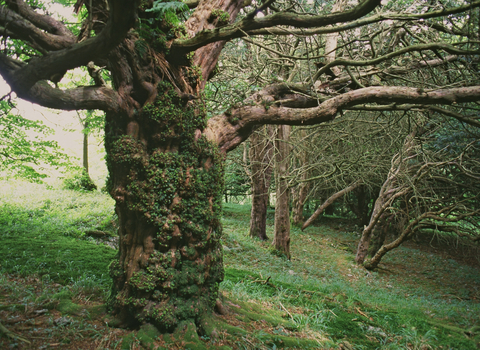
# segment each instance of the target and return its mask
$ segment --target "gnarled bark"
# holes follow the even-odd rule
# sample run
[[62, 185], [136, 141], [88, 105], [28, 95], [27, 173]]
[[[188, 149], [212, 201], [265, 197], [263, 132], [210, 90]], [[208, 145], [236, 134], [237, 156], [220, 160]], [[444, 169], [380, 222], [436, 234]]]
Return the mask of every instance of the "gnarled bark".
[[288, 160], [288, 156], [290, 147], [289, 142], [290, 126], [286, 125], [277, 126], [275, 164], [276, 193], [275, 214], [274, 239], [272, 243], [277, 253], [285, 255], [289, 260], [291, 256], [290, 251], [290, 227], [289, 204], [290, 191], [289, 191], [287, 178], [289, 165]]
[[249, 236], [264, 240], [268, 239], [266, 232], [266, 221], [267, 211], [269, 204], [269, 190], [274, 164], [273, 156], [274, 146], [273, 142], [274, 130], [274, 126], [265, 126], [262, 130], [252, 134], [250, 138], [250, 157], [251, 169], [252, 191], [252, 206], [250, 222], [250, 227]]

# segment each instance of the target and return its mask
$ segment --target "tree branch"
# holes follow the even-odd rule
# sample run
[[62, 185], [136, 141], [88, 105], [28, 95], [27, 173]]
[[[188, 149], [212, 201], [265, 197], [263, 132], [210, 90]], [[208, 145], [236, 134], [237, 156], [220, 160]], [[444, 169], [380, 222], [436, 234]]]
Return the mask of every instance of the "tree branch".
[[441, 49], [453, 55], [475, 55], [480, 53], [480, 49], [474, 50], [464, 50], [458, 49], [452, 45], [443, 43], [432, 43], [428, 44], [421, 44], [409, 46], [404, 48], [387, 54], [370, 60], [355, 60], [337, 59], [325, 65], [317, 72], [313, 78], [314, 82], [325, 72], [335, 66], [365, 66], [374, 65], [404, 54], [410, 52], [419, 52], [429, 50], [436, 50]]
[[299, 15], [294, 13], [282, 12], [275, 13], [264, 17], [254, 19], [246, 18], [237, 23], [213, 29], [205, 30], [188, 39], [178, 39], [173, 41], [171, 48], [172, 52], [179, 53], [192, 51], [213, 42], [232, 39], [246, 36], [249, 31], [283, 25], [301, 28], [321, 27], [338, 23], [351, 21], [366, 15], [380, 5], [380, 0], [364, 0], [358, 5], [350, 10], [323, 15], [314, 16], [310, 15]]
[[223, 114], [210, 119], [204, 132], [208, 139], [216, 141], [222, 151], [227, 152], [233, 149], [246, 139], [258, 125], [269, 124], [311, 125], [333, 120], [338, 113], [345, 109], [368, 103], [390, 104], [395, 103], [408, 103], [429, 105], [434, 104], [444, 104], [449, 105], [459, 103], [480, 101], [480, 86], [446, 89], [442, 90], [426, 91], [414, 88], [402, 87], [389, 87], [377, 86], [354, 90], [331, 98], [323, 102], [319, 106], [312, 108], [289, 108], [279, 104], [276, 100], [275, 90], [270, 87], [271, 91], [267, 93], [265, 89], [257, 93], [246, 101], [247, 105], [232, 109]]
[[65, 90], [51, 87], [47, 82], [42, 81], [35, 84], [29, 91], [27, 100], [34, 103], [50, 108], [66, 110], [97, 109], [107, 112], [119, 112], [124, 102], [121, 98], [119, 94], [110, 88], [104, 87], [88, 86]]
[[98, 35], [94, 37], [73, 45], [65, 49], [50, 53], [42, 57], [32, 59], [29, 64], [19, 69], [7, 71], [0, 69], [2, 75], [19, 97], [29, 99], [29, 91], [38, 81], [48, 79], [55, 74], [63, 72], [70, 69], [84, 65], [98, 57], [104, 56], [124, 39], [129, 30], [133, 27], [136, 19], [137, 1], [127, 0], [119, 0], [110, 2], [110, 17], [104, 30]]
[[303, 225], [301, 229], [304, 230], [321, 214], [322, 214], [325, 209], [333, 203], [337, 199], [350, 192], [362, 184], [363, 182], [362, 180], [358, 180], [353, 183], [345, 188], [333, 194], [321, 205], [317, 208], [317, 209], [311, 216]]
[[340, 32], [387, 20], [407, 21], [423, 19], [427, 19], [447, 16], [453, 14], [461, 13], [470, 9], [480, 7], [480, 1], [475, 1], [468, 4], [453, 8], [446, 8], [441, 10], [418, 14], [381, 13], [347, 23], [335, 26], [323, 27], [318, 27], [306, 30], [293, 28], [266, 28], [251, 30], [249, 30], [245, 33], [250, 36], [265, 35], [294, 35], [309, 36], [319, 34], [324, 34]]
[[54, 30], [55, 34], [42, 30], [42, 27], [46, 27], [46, 25], [41, 26], [37, 26], [26, 18], [18, 14], [4, 6], [0, 6], [0, 23], [8, 32], [13, 34], [17, 38], [31, 44], [34, 49], [38, 47], [46, 51], [54, 51], [66, 48], [74, 44], [75, 42], [75, 36], [65, 28]]

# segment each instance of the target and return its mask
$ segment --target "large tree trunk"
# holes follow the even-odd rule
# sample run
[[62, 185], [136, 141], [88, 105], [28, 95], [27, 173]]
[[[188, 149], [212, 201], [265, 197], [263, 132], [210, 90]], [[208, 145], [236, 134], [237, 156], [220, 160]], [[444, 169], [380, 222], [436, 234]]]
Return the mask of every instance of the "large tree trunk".
[[[218, 297], [219, 284], [224, 278], [221, 240], [222, 228], [220, 222], [224, 175], [224, 154], [219, 151], [216, 143], [207, 139], [203, 133], [207, 124], [205, 108], [199, 97], [225, 43], [217, 42], [199, 48], [191, 58], [187, 57], [187, 52], [171, 56], [154, 36], [139, 37], [133, 32], [119, 48], [111, 52], [109, 59], [114, 73], [112, 82], [124, 101], [120, 113], [107, 113], [105, 137], [109, 175], [108, 188], [116, 203], [116, 210], [119, 220], [119, 259], [111, 264], [110, 270], [114, 283], [110, 304], [114, 313], [123, 323], [134, 326], [149, 323], [164, 331], [171, 331], [187, 320], [200, 324], [202, 317], [212, 311]], [[185, 24], [187, 34], [191, 36], [204, 29], [214, 29], [218, 20], [204, 21], [199, 19], [209, 18], [213, 10], [227, 12], [233, 21], [243, 4], [226, 0], [203, 2]], [[169, 22], [154, 23], [165, 34], [171, 29]], [[149, 52], [140, 50], [147, 41], [149, 45]]]
[[291, 126], [282, 125], [277, 128], [275, 163], [276, 193], [275, 218], [274, 239], [272, 243], [277, 251], [290, 259], [290, 229], [289, 206], [289, 193], [288, 182], [286, 178], [288, 174], [288, 156], [290, 149], [289, 142], [288, 144]]
[[266, 232], [266, 221], [267, 211], [269, 204], [269, 190], [273, 168], [273, 142], [272, 138], [275, 130], [275, 126], [269, 125], [262, 128], [261, 132], [256, 132], [251, 135], [250, 140], [250, 156], [251, 168], [252, 190], [252, 206], [250, 224], [250, 231], [249, 233], [251, 237], [256, 237], [262, 240], [268, 239]]
[[158, 87], [158, 94], [154, 104], [142, 109], [133, 121], [129, 115], [107, 115], [106, 136], [106, 146], [110, 175], [108, 187], [116, 203], [116, 210], [119, 220], [119, 258], [111, 266], [111, 274], [114, 279], [114, 291], [111, 304], [119, 318], [126, 323], [151, 323], [161, 330], [172, 330], [180, 321], [188, 319], [196, 320], [213, 307], [218, 295], [218, 284], [223, 280], [222, 251], [220, 240], [222, 230], [220, 222], [223, 175], [223, 158], [217, 150], [216, 146], [200, 135], [205, 125], [205, 116], [195, 104], [179, 99], [171, 84], [161, 83]]

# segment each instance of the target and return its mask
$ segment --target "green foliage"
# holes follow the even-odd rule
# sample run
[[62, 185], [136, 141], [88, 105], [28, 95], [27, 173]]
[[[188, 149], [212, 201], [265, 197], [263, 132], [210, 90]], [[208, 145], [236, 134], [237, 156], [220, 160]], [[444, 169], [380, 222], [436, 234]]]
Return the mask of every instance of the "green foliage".
[[31, 121], [19, 115], [12, 113], [12, 107], [8, 102], [4, 100], [0, 102], [0, 171], [5, 171], [9, 174], [27, 179], [31, 181], [39, 181], [47, 176], [45, 173], [48, 167], [52, 167], [56, 169], [60, 169], [72, 166], [69, 157], [65, 155], [57, 142], [48, 140], [47, 136], [52, 134], [53, 130], [45, 125], [40, 121]]
[[160, 15], [168, 15], [175, 14], [179, 12], [187, 11], [188, 9], [188, 5], [180, 1], [171, 1], [157, 0], [153, 2], [153, 6], [151, 9], [147, 9], [146, 12], [154, 12]]
[[[151, 322], [161, 329], [173, 330], [180, 321], [195, 318], [212, 308], [218, 291], [218, 283], [223, 279], [222, 254], [219, 248], [222, 231], [219, 218], [221, 214], [221, 196], [223, 192], [223, 160], [216, 146], [197, 132], [205, 128], [206, 121], [203, 106], [180, 98], [174, 88], [166, 82], [158, 85], [158, 94], [154, 103], [144, 107], [137, 117], [138, 123], [151, 132], [146, 142], [124, 134], [113, 136], [107, 133], [106, 142], [109, 167], [124, 167], [128, 176], [124, 184], [126, 200], [123, 205], [152, 231], [156, 249], [148, 258], [148, 263], [143, 270], [128, 281], [129, 291], [120, 290], [112, 302], [114, 308], [126, 309], [140, 322]], [[123, 278], [120, 266], [113, 265], [111, 275], [121, 282]], [[150, 303], [163, 307], [146, 307]]]
[[66, 177], [64, 179], [64, 188], [69, 190], [82, 191], [96, 191], [97, 187], [90, 177], [88, 173], [86, 173], [83, 169], [77, 168], [76, 171], [72, 172]]

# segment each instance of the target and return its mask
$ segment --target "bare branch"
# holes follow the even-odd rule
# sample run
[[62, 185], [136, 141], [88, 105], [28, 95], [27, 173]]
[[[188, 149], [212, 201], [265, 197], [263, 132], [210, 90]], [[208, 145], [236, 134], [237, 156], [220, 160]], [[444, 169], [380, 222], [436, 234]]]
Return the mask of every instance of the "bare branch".
[[26, 65], [19, 69], [6, 71], [0, 66], [0, 73], [19, 96], [28, 98], [30, 88], [38, 81], [48, 79], [55, 74], [61, 73], [73, 68], [85, 65], [90, 61], [98, 57], [102, 57], [119, 44], [125, 37], [127, 33], [134, 24], [136, 16], [137, 2], [129, 0], [120, 0], [111, 3], [110, 16], [109, 20], [105, 28], [99, 35], [59, 51], [52, 52], [42, 57], [33, 59]]
[[75, 43], [75, 37], [66, 29], [55, 31], [62, 34], [55, 34], [42, 30], [42, 28], [35, 25], [25, 18], [4, 6], [0, 6], [0, 24], [10, 33], [16, 38], [31, 44], [33, 47], [42, 49], [48, 51], [53, 51], [63, 49], [72, 45]]
[[358, 5], [350, 10], [323, 15], [314, 16], [310, 15], [301, 15], [293, 13], [281, 12], [255, 19], [246, 18], [237, 23], [214, 29], [204, 30], [189, 39], [178, 39], [173, 41], [171, 48], [172, 52], [179, 53], [193, 51], [207, 44], [219, 41], [242, 37], [247, 35], [247, 32], [258, 29], [268, 28], [280, 25], [284, 25], [301, 28], [321, 27], [343, 22], [351, 21], [366, 15], [380, 5], [380, 0], [364, 0]]
[[428, 105], [433, 104], [444, 104], [448, 105], [466, 102], [480, 101], [480, 86], [457, 88], [429, 91], [424, 91], [420, 89], [404, 87], [387, 87], [377, 86], [354, 90], [326, 100], [317, 107], [300, 109], [284, 107], [275, 101], [275, 94], [267, 94], [265, 89], [249, 98], [246, 102], [252, 104], [233, 109], [221, 115], [211, 118], [208, 123], [205, 133], [208, 138], [217, 142], [222, 151], [227, 152], [233, 149], [248, 137], [257, 125], [267, 124], [311, 125], [333, 120], [338, 113], [345, 109], [364, 104], [375, 103], [383, 104], [400, 103], [411, 103]]

